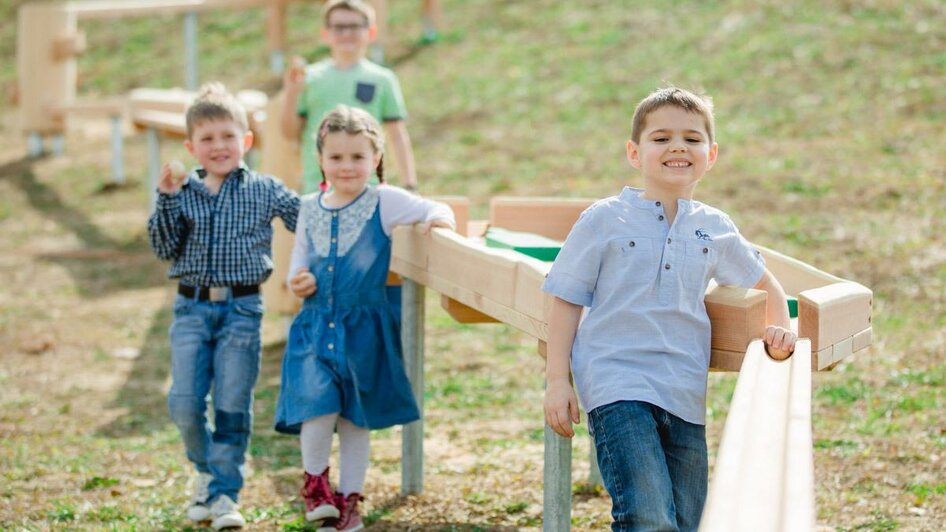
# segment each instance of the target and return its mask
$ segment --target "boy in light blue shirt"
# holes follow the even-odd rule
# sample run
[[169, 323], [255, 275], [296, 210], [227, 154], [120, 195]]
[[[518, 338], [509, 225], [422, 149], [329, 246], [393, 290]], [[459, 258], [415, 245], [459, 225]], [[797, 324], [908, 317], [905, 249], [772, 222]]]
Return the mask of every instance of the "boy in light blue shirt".
[[[561, 436], [573, 437], [572, 423], [579, 423], [577, 398], [569, 381], [569, 361], [579, 396], [588, 416], [604, 484], [612, 498], [612, 530], [697, 530], [706, 495], [707, 463], [705, 436], [705, 395], [710, 353], [710, 321], [702, 299], [711, 278], [720, 284], [761, 289], [768, 292], [766, 343], [770, 356], [779, 360], [790, 356], [797, 336], [791, 331], [784, 291], [766, 267], [760, 254], [740, 234], [730, 218], [721, 211], [692, 199], [694, 188], [718, 157], [711, 101], [673, 86], [653, 92], [637, 106], [627, 147], [628, 161], [643, 173], [644, 189], [625, 188], [619, 195], [596, 202], [583, 213], [571, 231], [547, 277], [542, 289], [555, 296], [550, 313], [545, 406], [546, 423]], [[589, 309], [579, 327], [583, 306]]]

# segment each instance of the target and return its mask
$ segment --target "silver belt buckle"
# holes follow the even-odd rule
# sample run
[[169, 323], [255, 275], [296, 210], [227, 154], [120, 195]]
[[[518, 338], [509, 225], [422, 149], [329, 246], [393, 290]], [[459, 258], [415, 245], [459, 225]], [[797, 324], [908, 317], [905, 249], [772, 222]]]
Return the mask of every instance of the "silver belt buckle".
[[229, 288], [227, 287], [209, 287], [209, 300], [213, 302], [226, 301], [227, 299]]

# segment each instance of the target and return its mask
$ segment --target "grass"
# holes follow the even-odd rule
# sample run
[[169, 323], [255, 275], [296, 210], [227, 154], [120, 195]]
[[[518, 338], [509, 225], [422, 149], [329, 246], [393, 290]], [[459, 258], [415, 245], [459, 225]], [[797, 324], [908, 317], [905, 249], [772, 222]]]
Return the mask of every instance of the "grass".
[[[391, 2], [392, 41], [386, 54], [403, 83], [423, 193], [469, 195], [474, 217], [484, 217], [492, 194], [601, 197], [640, 182], [622, 155], [634, 103], [667, 81], [707, 90], [715, 99], [720, 161], [697, 190], [697, 198], [728, 211], [748, 238], [874, 289], [874, 346], [813, 379], [817, 522], [835, 530], [934, 530], [945, 520], [946, 384], [946, 240], [940, 224], [946, 208], [946, 155], [941, 144], [946, 102], [941, 96], [946, 60], [946, 11], [939, 0], [837, 2], [752, 0], [673, 3], [538, 0], [526, 2], [444, 0], [447, 28], [438, 44], [421, 47], [417, 2]], [[25, 161], [12, 107], [0, 101], [0, 269], [0, 341], [5, 346], [0, 368], [0, 528], [102, 530], [189, 529], [181, 514], [189, 474], [164, 408], [170, 294], [164, 266], [152, 258], [144, 237], [145, 141], [139, 136], [125, 137], [130, 186], [108, 190], [108, 126], [93, 118], [70, 130], [64, 158]], [[457, 325], [429, 295], [427, 330], [427, 492], [417, 497], [398, 497], [400, 430], [375, 433], [366, 512], [373, 529], [484, 530], [534, 528], [541, 525], [541, 366], [531, 339], [509, 327]], [[168, 87], [183, 84], [181, 20], [156, 16], [149, 19], [82, 22], [90, 49], [79, 61], [80, 95], [92, 98], [141, 86]], [[277, 340], [268, 342], [257, 392], [250, 475], [244, 501], [254, 529], [311, 530], [299, 519], [297, 442], [271, 431], [281, 349]], [[279, 76], [268, 72], [261, 11], [200, 15], [201, 78], [272, 93]], [[296, 3], [289, 7], [289, 51], [317, 60], [326, 53], [314, 34], [318, 4]], [[732, 375], [714, 374], [709, 377], [708, 435], [712, 458], [736, 380]], [[15, 13], [22, 0], [0, 4], [0, 88], [15, 86]], [[608, 499], [599, 491], [577, 487], [572, 527], [591, 530], [607, 526]], [[583, 423], [576, 441], [575, 481], [587, 474], [588, 437]], [[22, 348], [38, 338], [52, 342], [49, 350], [31, 355]], [[111, 354], [122, 346], [140, 348], [139, 359], [121, 360]], [[267, 319], [269, 336], [278, 339], [282, 322]], [[180, 147], [165, 143], [164, 156], [185, 157]]]

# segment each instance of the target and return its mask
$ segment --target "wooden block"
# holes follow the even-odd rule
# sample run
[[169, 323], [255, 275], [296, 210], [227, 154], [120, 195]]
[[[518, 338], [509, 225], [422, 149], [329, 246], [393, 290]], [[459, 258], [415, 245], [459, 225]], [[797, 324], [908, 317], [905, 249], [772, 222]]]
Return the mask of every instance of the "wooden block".
[[495, 197], [490, 200], [489, 222], [491, 226], [517, 231], [531, 232], [557, 240], [564, 241], [580, 214], [596, 200], [589, 199], [541, 198]]
[[834, 347], [833, 346], [829, 346], [821, 350], [812, 353], [812, 370], [817, 371], [821, 370], [823, 368], [833, 368], [832, 364]]
[[480, 238], [484, 237], [489, 227], [489, 222], [485, 220], [472, 220], [467, 223], [467, 236], [474, 238]]
[[818, 353], [817, 363], [817, 367], [813, 366], [813, 369], [821, 371], [833, 368], [839, 362], [852, 354], [853, 336], [835, 343], [830, 350], [824, 350]]
[[431, 196], [430, 199], [446, 204], [451, 208], [454, 214], [456, 223], [456, 232], [463, 236], [470, 236], [468, 232], [469, 212], [469, 207], [470, 203], [468, 198], [461, 196]]
[[498, 227], [490, 227], [486, 233], [485, 239], [487, 247], [510, 249], [545, 262], [550, 262], [554, 261], [563, 243], [537, 234], [518, 231], [512, 231]]
[[144, 129], [154, 129], [167, 136], [177, 137], [182, 138], [186, 137], [187, 132], [184, 114], [164, 111], [132, 110], [131, 121], [136, 127]]
[[76, 114], [83, 115], [121, 115], [128, 111], [129, 103], [126, 98], [117, 97], [94, 100], [88, 99], [74, 101], [60, 108], [61, 112], [68, 115]]
[[392, 269], [404, 276], [405, 272], [394, 269], [393, 264], [397, 262], [408, 264], [413, 266], [421, 271], [426, 272], [428, 268], [428, 262], [430, 238], [424, 238], [416, 227], [408, 226], [397, 226], [392, 233]]
[[798, 294], [799, 305], [798, 336], [812, 339], [812, 350], [817, 352], [839, 341], [846, 339], [871, 326], [871, 313], [872, 291], [857, 283], [844, 281], [813, 289], [803, 291]]
[[745, 355], [745, 351], [732, 351], [716, 349], [711, 349], [710, 366], [710, 371], [739, 372], [743, 363]]
[[80, 31], [75, 32], [75, 33], [58, 37], [54, 39], [52, 53], [54, 61], [63, 61], [71, 59], [83, 53], [87, 48], [87, 42], [85, 33]]
[[461, 303], [445, 295], [441, 295], [440, 302], [443, 309], [452, 317], [457, 321], [461, 323], [499, 323], [496, 319], [479, 311]]
[[854, 335], [852, 343], [852, 351], [855, 352], [870, 346], [872, 341], [872, 327], [868, 327], [868, 328]]
[[713, 285], [707, 292], [705, 299], [706, 308], [712, 324], [712, 348], [716, 350], [744, 353], [751, 341], [763, 336], [766, 325], [765, 320], [766, 292], [758, 290], [729, 287], [722, 287]]

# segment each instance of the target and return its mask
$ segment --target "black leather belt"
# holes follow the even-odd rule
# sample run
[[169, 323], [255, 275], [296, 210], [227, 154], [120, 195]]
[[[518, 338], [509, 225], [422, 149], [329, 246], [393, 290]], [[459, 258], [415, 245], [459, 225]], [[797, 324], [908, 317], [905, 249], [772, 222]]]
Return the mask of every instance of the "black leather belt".
[[178, 284], [178, 293], [190, 299], [194, 299], [196, 293], [198, 301], [224, 301], [228, 299], [228, 295], [233, 298], [250, 295], [259, 294], [259, 285], [239, 285], [228, 287], [202, 287], [198, 288], [183, 284]]

